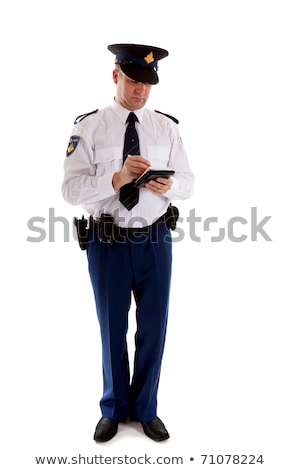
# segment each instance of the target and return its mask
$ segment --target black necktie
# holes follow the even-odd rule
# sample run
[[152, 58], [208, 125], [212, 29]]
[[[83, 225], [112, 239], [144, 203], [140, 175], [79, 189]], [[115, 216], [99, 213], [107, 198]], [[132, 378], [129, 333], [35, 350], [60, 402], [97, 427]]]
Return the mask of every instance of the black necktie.
[[[125, 133], [123, 153], [123, 163], [124, 163], [128, 155], [140, 155], [139, 142], [138, 135], [135, 127], [135, 123], [138, 119], [134, 112], [130, 112], [126, 122], [128, 123], [127, 128]], [[139, 190], [134, 185], [134, 181], [125, 185], [120, 188], [120, 194], [119, 199], [122, 204], [128, 209], [126, 210], [131, 210], [139, 201]]]

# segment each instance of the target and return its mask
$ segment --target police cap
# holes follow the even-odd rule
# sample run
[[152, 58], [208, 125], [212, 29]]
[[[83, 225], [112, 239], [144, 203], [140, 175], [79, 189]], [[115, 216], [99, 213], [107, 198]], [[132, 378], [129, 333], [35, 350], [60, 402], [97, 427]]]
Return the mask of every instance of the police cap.
[[115, 63], [120, 65], [122, 71], [130, 78], [137, 81], [150, 84], [157, 84], [159, 80], [157, 73], [158, 65], [158, 60], [165, 58], [168, 54], [167, 50], [151, 46], [134, 44], [114, 44], [107, 47], [109, 51], [116, 55]]

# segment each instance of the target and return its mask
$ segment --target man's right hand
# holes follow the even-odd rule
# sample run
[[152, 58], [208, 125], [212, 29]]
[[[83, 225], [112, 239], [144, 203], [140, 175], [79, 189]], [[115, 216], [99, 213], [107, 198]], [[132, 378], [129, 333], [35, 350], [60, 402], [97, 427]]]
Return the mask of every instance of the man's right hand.
[[135, 155], [131, 156], [128, 156], [125, 161], [122, 168], [119, 172], [114, 173], [112, 181], [113, 186], [116, 192], [123, 186], [131, 182], [136, 179], [150, 166], [150, 162], [146, 159], [140, 155]]

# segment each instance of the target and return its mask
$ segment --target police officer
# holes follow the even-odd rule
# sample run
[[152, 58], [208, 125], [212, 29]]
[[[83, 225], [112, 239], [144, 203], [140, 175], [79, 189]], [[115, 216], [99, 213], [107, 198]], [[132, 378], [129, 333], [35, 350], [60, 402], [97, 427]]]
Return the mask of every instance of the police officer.
[[[76, 120], [65, 158], [62, 192], [66, 201], [74, 205], [81, 205], [93, 218], [94, 223], [86, 247], [90, 277], [94, 292], [97, 314], [101, 330], [103, 373], [103, 393], [100, 403], [102, 416], [96, 427], [94, 438], [97, 442], [109, 441], [117, 432], [119, 423], [128, 417], [141, 423], [146, 435], [157, 442], [169, 438], [169, 433], [157, 414], [157, 393], [166, 334], [171, 274], [172, 246], [167, 215], [171, 200], [189, 198], [192, 193], [194, 178], [179, 133], [177, 125], [170, 116], [145, 108], [152, 86], [158, 83], [157, 62], [168, 55], [168, 51], [156, 47], [132, 44], [115, 44], [107, 47], [115, 56], [115, 66], [112, 75], [116, 88], [115, 98], [110, 106], [81, 116]], [[132, 294], [136, 307], [136, 317], [135, 352], [132, 371], [130, 371], [126, 337]], [[172, 168], [175, 172], [172, 177], [159, 176], [137, 189], [132, 182], [151, 166], [159, 169]], [[105, 213], [113, 219], [118, 236], [111, 240], [95, 236]], [[131, 136], [126, 135], [126, 131], [131, 126]]]

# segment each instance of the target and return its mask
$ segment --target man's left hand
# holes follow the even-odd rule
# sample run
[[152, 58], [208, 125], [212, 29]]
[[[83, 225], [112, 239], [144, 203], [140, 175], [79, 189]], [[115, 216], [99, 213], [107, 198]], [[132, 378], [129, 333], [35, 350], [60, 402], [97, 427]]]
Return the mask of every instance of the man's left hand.
[[162, 178], [162, 177], [155, 180], [153, 180], [149, 181], [146, 185], [146, 189], [147, 188], [154, 192], [158, 194], [163, 194], [170, 190], [173, 183], [173, 179], [171, 177], [169, 178]]

